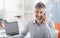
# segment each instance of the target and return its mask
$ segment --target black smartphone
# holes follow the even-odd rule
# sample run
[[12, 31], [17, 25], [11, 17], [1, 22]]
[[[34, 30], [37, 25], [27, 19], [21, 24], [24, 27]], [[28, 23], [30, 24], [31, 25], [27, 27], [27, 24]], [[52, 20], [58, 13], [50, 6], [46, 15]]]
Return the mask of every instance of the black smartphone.
[[[44, 19], [42, 15], [41, 17], [41, 21], [42, 19], [41, 24], [45, 19], [45, 17]], [[45, 13], [44, 14], [45, 16]]]

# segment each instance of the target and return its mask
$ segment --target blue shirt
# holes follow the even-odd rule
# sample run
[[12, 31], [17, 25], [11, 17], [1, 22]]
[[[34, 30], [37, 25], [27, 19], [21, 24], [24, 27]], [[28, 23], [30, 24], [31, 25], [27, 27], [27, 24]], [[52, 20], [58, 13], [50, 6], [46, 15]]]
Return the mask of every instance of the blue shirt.
[[49, 23], [47, 24], [43, 23], [38, 26], [38, 24], [34, 21], [30, 21], [26, 26], [23, 32], [21, 33], [20, 38], [24, 38], [27, 34], [29, 31], [30, 33], [30, 37], [33, 38], [57, 38], [55, 33], [54, 30], [55, 28], [53, 22], [49, 21]]

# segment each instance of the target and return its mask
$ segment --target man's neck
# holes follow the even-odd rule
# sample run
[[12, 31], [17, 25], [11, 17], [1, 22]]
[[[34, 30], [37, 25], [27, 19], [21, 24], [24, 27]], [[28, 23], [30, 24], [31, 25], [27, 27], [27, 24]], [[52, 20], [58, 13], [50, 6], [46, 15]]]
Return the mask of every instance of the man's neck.
[[40, 20], [36, 20], [36, 22], [39, 26], [41, 23], [41, 21]]

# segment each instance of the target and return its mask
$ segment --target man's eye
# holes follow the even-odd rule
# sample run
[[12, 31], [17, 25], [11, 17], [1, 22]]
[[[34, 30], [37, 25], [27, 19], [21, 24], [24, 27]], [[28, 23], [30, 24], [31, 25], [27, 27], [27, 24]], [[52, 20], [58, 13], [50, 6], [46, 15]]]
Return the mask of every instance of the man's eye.
[[35, 12], [38, 13], [38, 11]]
[[44, 12], [39, 12], [42, 13]]

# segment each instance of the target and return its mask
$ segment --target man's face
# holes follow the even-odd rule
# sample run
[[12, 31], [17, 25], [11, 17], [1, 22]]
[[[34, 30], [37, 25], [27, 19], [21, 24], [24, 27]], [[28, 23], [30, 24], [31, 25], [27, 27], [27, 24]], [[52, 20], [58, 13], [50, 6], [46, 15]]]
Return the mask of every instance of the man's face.
[[39, 8], [35, 8], [35, 16], [36, 20], [40, 20], [41, 18], [41, 16], [43, 16], [45, 12], [45, 8], [41, 8], [37, 9]]

